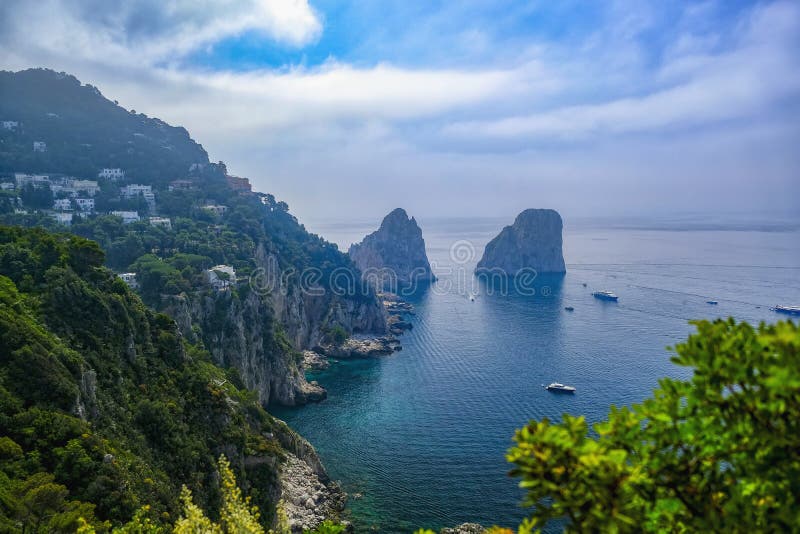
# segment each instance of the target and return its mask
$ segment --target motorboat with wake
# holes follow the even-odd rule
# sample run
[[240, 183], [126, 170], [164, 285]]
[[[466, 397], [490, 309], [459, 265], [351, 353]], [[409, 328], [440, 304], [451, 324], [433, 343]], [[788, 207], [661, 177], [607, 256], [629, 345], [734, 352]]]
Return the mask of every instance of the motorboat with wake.
[[772, 308], [772, 311], [779, 313], [796, 316], [800, 316], [800, 306], [789, 306], [777, 305]]

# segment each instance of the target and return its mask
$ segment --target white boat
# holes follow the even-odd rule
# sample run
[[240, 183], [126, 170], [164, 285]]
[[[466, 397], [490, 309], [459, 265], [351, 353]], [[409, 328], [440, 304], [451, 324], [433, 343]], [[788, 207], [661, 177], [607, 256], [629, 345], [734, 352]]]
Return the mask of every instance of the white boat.
[[613, 301], [615, 302], [618, 301], [618, 296], [612, 292], [607, 290], [597, 291], [592, 293], [592, 296], [600, 300]]
[[800, 306], [789, 306], [777, 305], [771, 310], [779, 313], [791, 315], [796, 315], [800, 316]]
[[559, 383], [552, 383], [544, 387], [549, 391], [555, 392], [570, 393], [575, 393], [576, 389], [575, 387], [569, 386]]

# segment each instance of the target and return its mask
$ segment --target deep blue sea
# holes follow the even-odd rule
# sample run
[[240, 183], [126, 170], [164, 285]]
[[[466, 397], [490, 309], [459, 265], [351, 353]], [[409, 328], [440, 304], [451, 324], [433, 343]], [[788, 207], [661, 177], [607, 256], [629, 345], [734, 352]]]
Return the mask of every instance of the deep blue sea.
[[[409, 298], [416, 307], [412, 330], [402, 336], [403, 350], [387, 357], [336, 363], [329, 370], [312, 376], [329, 389], [327, 401], [296, 409], [273, 410], [315, 445], [330, 473], [350, 495], [351, 518], [359, 531], [410, 532], [419, 527], [438, 528], [467, 521], [516, 527], [526, 512], [518, 506], [521, 494], [504, 458], [514, 430], [530, 419], [558, 418], [564, 413], [584, 415], [591, 423], [603, 419], [611, 404], [624, 405], [638, 402], [648, 396], [660, 377], [687, 377], [687, 370], [673, 365], [666, 347], [684, 339], [692, 330], [689, 319], [728, 317], [754, 322], [779, 320], [769, 308], [777, 303], [800, 305], [800, 233], [796, 227], [769, 227], [769, 231], [721, 230], [719, 226], [585, 222], [565, 222], [564, 251], [568, 272], [564, 277], [539, 277], [534, 283], [535, 295], [491, 293], [472, 278], [472, 271], [487, 242], [511, 219], [420, 220], [430, 259], [440, 279], [436, 285]], [[313, 224], [308, 228], [345, 248], [377, 227], [376, 223], [332, 222]], [[578, 387], [575, 396], [551, 394], [541, 386], [555, 380]], [[598, 302], [589, 293], [606, 288], [619, 294], [619, 303]]]

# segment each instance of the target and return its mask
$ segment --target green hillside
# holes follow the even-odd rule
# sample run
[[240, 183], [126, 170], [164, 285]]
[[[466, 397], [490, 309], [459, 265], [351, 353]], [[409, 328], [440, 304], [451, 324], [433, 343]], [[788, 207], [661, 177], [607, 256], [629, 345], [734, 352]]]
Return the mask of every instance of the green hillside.
[[213, 365], [206, 352], [183, 341], [170, 317], [150, 311], [119, 279], [102, 266], [103, 252], [92, 242], [65, 234], [53, 235], [41, 230], [0, 227], [0, 456], [0, 532], [21, 525], [38, 532], [74, 531], [77, 516], [120, 523], [128, 520], [141, 505], [150, 504], [156, 517], [174, 520], [180, 486], [185, 483], [192, 489], [196, 500], [214, 511], [218, 497], [214, 476], [216, 458], [223, 452], [231, 459], [249, 493], [270, 520], [269, 493], [275, 482], [275, 466], [283, 454], [278, 437], [292, 433], [262, 409], [253, 394], [242, 389], [238, 377]]
[[[193, 141], [186, 130], [123, 108], [103, 97], [95, 87], [82, 84], [73, 76], [44, 69], [33, 69], [19, 72], [0, 71], [0, 120], [20, 122], [17, 132], [0, 131], [0, 172], [58, 172], [92, 179], [102, 167], [123, 167], [130, 178], [150, 183], [171, 181], [184, 174], [192, 163], [208, 163], [208, 156], [202, 146]], [[47, 143], [47, 152], [38, 153], [32, 149], [34, 140]]]

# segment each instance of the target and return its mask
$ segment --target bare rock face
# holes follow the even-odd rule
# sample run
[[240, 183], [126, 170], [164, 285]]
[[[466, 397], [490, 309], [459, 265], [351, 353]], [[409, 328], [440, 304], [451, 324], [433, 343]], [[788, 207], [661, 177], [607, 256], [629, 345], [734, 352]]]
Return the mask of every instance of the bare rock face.
[[487, 245], [483, 256], [476, 268], [476, 272], [501, 272], [512, 277], [523, 269], [534, 269], [539, 273], [562, 273], [566, 272], [562, 249], [562, 231], [563, 225], [561, 217], [554, 209], [529, 209], [519, 213], [512, 226], [507, 226]]
[[[339, 325], [347, 331], [381, 336], [387, 333], [387, 313], [375, 294], [364, 296], [338, 295], [330, 291], [312, 295], [287, 285], [276, 267], [278, 260], [259, 245], [254, 256], [258, 266], [265, 269], [263, 284], [271, 290], [262, 292], [251, 290], [239, 296], [233, 292], [201, 292], [165, 297], [160, 308], [174, 318], [182, 334], [193, 343], [201, 341], [219, 365], [237, 369], [247, 387], [255, 391], [263, 404], [274, 403], [290, 406], [299, 405], [325, 398], [326, 391], [317, 384], [307, 382], [302, 364], [293, 353], [319, 344], [330, 325]], [[279, 328], [292, 346], [287, 347], [277, 341], [274, 332]]]
[[385, 217], [379, 229], [365, 237], [361, 243], [352, 245], [349, 250], [350, 257], [367, 279], [376, 281], [377, 285], [384, 288], [407, 287], [416, 283], [429, 283], [435, 281], [426, 253], [422, 232], [414, 218], [410, 218], [402, 208], [397, 208]]
[[339, 522], [347, 497], [337, 483], [331, 480], [323, 466], [314, 448], [310, 443], [290, 429], [280, 420], [273, 436], [279, 443], [284, 452], [279, 468], [276, 487], [270, 488], [272, 502], [280, 502], [284, 509], [292, 532], [299, 534], [306, 530], [318, 527], [322, 521], [329, 519]]

